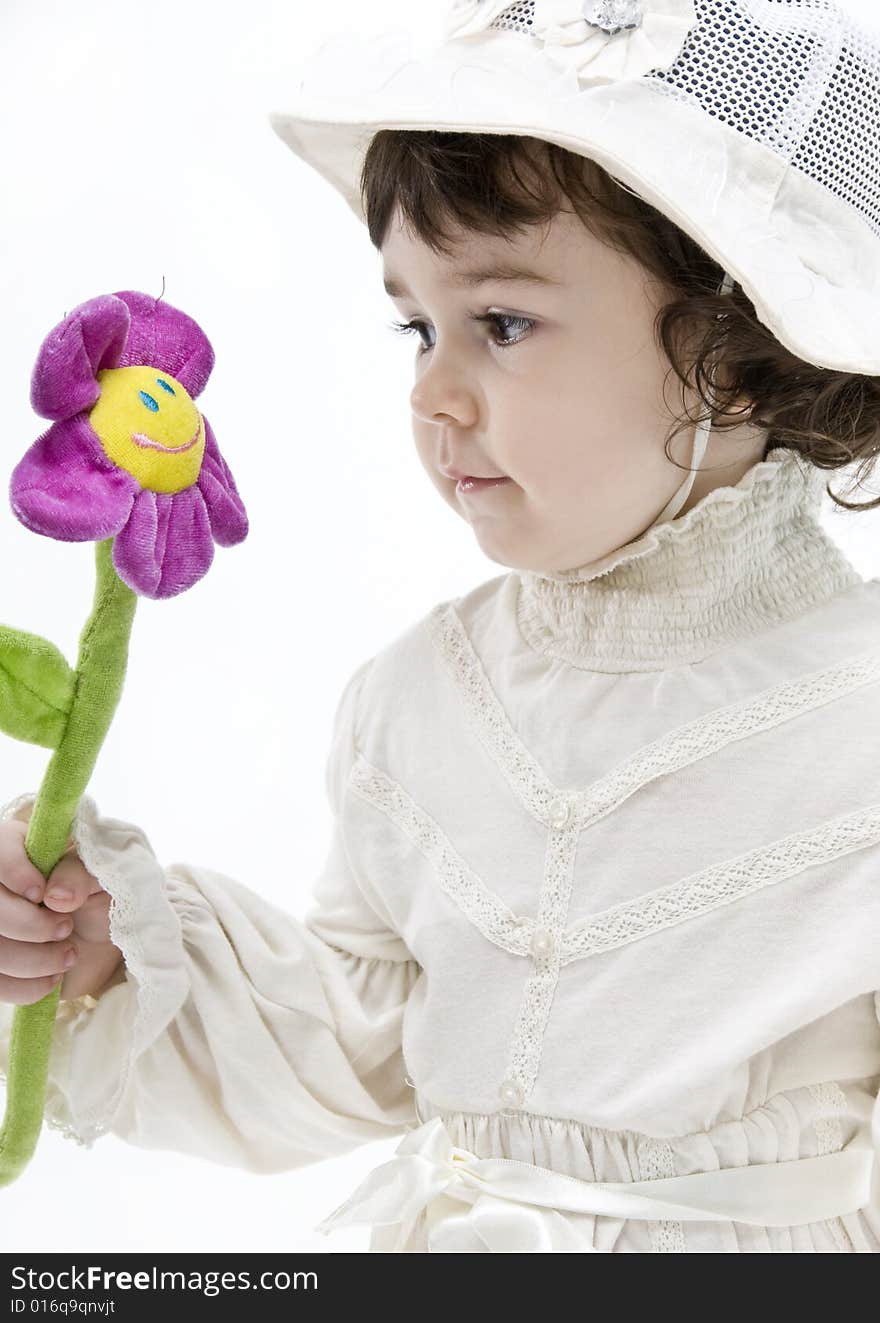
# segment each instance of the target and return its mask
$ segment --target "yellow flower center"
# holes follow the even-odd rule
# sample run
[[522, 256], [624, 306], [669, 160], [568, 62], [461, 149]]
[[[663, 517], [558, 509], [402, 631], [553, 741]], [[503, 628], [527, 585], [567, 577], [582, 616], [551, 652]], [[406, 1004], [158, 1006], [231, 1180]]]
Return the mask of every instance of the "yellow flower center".
[[144, 489], [168, 493], [179, 491], [195, 483], [200, 472], [205, 446], [205, 431], [202, 416], [186, 389], [172, 376], [151, 366], [130, 366], [100, 370], [96, 376], [102, 391], [89, 416], [91, 425], [109, 459], [117, 466], [133, 475]]

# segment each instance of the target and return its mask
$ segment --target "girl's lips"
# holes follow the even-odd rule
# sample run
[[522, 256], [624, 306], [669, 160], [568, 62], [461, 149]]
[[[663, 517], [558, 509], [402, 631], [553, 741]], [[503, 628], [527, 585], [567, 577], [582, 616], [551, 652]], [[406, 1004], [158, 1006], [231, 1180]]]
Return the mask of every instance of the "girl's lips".
[[460, 494], [466, 494], [474, 492], [481, 492], [488, 489], [501, 486], [511, 481], [509, 477], [504, 476], [496, 478], [482, 478], [466, 477], [459, 480], [456, 484], [456, 492]]

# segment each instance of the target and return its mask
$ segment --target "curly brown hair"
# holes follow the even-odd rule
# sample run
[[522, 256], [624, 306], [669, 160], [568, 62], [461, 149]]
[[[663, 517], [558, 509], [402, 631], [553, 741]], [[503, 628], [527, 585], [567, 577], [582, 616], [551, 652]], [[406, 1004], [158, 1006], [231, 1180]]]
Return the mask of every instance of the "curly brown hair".
[[[870, 475], [880, 448], [880, 378], [820, 367], [797, 357], [773, 336], [738, 283], [728, 295], [717, 292], [725, 270], [672, 221], [593, 160], [541, 139], [507, 134], [384, 129], [376, 132], [368, 145], [360, 176], [360, 192], [371, 243], [379, 250], [398, 206], [405, 225], [436, 252], [448, 255], [453, 232], [462, 226], [480, 233], [508, 237], [530, 226], [548, 223], [568, 202], [592, 234], [618, 251], [635, 256], [670, 295], [655, 317], [654, 332], [680, 382], [696, 394], [701, 411], [720, 411], [717, 427], [725, 430], [746, 422], [769, 430], [763, 457], [775, 446], [796, 450], [820, 469], [835, 470], [858, 463], [850, 492]], [[680, 432], [698, 421], [686, 410], [674, 418], [664, 449], [671, 463], [668, 446]], [[850, 504], [825, 488], [838, 507], [858, 511], [880, 507], [880, 498], [861, 504]]]

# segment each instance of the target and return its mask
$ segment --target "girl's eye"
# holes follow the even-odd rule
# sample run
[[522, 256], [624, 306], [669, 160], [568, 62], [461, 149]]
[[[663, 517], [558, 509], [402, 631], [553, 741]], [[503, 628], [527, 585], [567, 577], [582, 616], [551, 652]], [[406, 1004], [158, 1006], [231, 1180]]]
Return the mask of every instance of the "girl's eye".
[[[534, 324], [531, 319], [509, 314], [468, 314], [473, 321], [488, 323], [497, 328], [510, 327], [519, 332], [511, 338], [507, 336], [496, 338], [494, 342], [498, 348], [506, 348], [517, 343], [526, 336]], [[404, 334], [421, 332], [426, 329], [426, 322], [415, 319], [407, 323], [391, 322], [391, 329]], [[422, 342], [417, 349], [417, 354], [422, 354], [433, 346]]]

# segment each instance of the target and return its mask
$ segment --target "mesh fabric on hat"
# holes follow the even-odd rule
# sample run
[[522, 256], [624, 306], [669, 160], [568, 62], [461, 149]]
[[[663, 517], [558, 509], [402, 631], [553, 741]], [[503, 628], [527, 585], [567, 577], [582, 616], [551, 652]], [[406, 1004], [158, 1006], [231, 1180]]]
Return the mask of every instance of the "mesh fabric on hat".
[[[671, 67], [646, 74], [659, 91], [703, 110], [768, 148], [852, 206], [877, 235], [880, 230], [880, 44], [830, 0], [695, 0], [697, 20]], [[530, 34], [535, 0], [518, 0], [496, 16], [490, 27]]]

